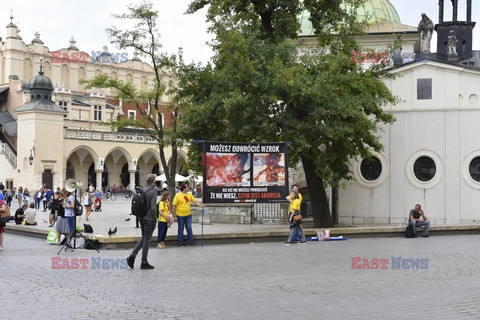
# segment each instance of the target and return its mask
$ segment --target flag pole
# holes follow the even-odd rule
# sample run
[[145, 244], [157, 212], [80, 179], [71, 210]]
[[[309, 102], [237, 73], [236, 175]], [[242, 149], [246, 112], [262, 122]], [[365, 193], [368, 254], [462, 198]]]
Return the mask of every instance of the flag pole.
[[201, 233], [201, 247], [205, 246], [204, 245], [204, 207], [202, 207], [202, 216]]

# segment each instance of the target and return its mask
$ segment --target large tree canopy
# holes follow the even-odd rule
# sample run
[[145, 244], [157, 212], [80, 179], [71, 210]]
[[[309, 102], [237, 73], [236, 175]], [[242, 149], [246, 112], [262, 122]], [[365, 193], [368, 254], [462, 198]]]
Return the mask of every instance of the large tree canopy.
[[[116, 45], [121, 49], [133, 49], [152, 66], [154, 76], [149, 87], [143, 90], [138, 90], [133, 84], [103, 74], [83, 82], [87, 84], [87, 88], [111, 88], [114, 94], [125, 103], [133, 104], [138, 114], [134, 119], [127, 118], [117, 119], [107, 124], [114, 128], [122, 128], [131, 126], [143, 128], [157, 143], [159, 151], [160, 160], [166, 176], [172, 199], [175, 193], [175, 178], [178, 148], [181, 147], [177, 123], [178, 113], [178, 107], [173, 104], [162, 104], [162, 97], [175, 94], [175, 87], [174, 82], [170, 80], [172, 76], [167, 74], [177, 57], [168, 55], [161, 50], [160, 35], [157, 28], [156, 21], [158, 17], [158, 13], [154, 11], [152, 3], [144, 2], [136, 6], [130, 5], [126, 13], [113, 15], [119, 19], [133, 23], [135, 28], [122, 30], [114, 26], [106, 30], [112, 43]], [[170, 110], [174, 116], [170, 126], [164, 126], [162, 119], [162, 109]], [[166, 152], [169, 148], [173, 154], [169, 165]]]
[[[379, 63], [365, 70], [360, 64], [352, 63], [352, 51], [360, 50], [354, 36], [360, 35], [365, 25], [356, 21], [355, 11], [362, 1], [352, 0], [223, 0], [197, 0], [192, 2], [189, 9], [192, 13], [209, 4], [208, 19], [211, 23], [211, 31], [217, 36], [212, 44], [215, 55], [207, 66], [183, 65], [178, 67], [179, 85], [178, 103], [184, 108], [181, 121], [187, 139], [197, 139], [235, 141], [292, 141], [289, 151], [290, 166], [302, 161], [311, 200], [315, 227], [328, 227], [332, 225], [325, 189], [327, 184], [336, 185], [343, 179], [350, 179], [350, 162], [355, 156], [370, 157], [370, 150], [380, 150], [382, 146], [379, 140], [378, 131], [381, 124], [393, 122], [393, 117], [383, 111], [382, 106], [388, 103], [395, 103], [395, 99], [380, 79], [391, 76], [386, 69], [387, 65]], [[298, 14], [303, 10], [309, 10], [317, 38], [317, 45], [306, 46], [297, 37], [299, 29]], [[198, 156], [199, 149], [194, 146], [189, 150], [192, 157]]]

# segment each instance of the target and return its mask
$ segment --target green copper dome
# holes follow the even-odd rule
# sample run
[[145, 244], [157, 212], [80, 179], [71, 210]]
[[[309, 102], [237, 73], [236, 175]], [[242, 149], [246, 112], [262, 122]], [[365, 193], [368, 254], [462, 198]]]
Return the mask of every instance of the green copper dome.
[[[390, 2], [389, 0], [367, 0], [363, 7], [358, 8], [357, 13], [358, 20], [361, 21], [365, 20], [368, 15], [368, 20], [367, 20], [369, 24], [387, 23], [401, 23], [399, 16], [394, 6]], [[301, 30], [300, 35], [306, 36], [314, 34], [313, 29], [311, 23], [309, 19], [310, 15], [308, 11], [304, 11], [300, 16]]]

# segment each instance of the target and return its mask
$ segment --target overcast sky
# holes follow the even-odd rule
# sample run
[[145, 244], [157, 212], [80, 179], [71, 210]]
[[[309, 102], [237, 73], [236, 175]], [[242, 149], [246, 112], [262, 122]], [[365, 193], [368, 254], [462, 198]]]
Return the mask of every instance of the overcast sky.
[[[105, 44], [109, 46], [110, 53], [119, 51], [111, 45], [105, 32], [105, 28], [114, 25], [123, 28], [122, 22], [111, 17], [111, 14], [126, 12], [127, 5], [141, 2], [134, 0], [86, 0], [80, 1], [40, 0], [18, 0], [7, 3], [3, 0], [0, 15], [0, 35], [4, 40], [6, 35], [5, 26], [9, 23], [10, 9], [12, 10], [14, 18], [13, 22], [20, 28], [23, 41], [30, 43], [36, 31], [40, 32], [41, 38], [51, 51], [69, 46], [69, 39], [73, 36], [79, 49], [87, 52], [100, 51]], [[186, 61], [206, 62], [211, 55], [211, 50], [205, 43], [211, 39], [211, 35], [207, 34], [207, 25], [205, 21], [205, 10], [193, 15], [183, 15], [191, 0], [155, 0], [155, 9], [159, 11], [158, 27], [162, 36], [161, 41], [164, 46], [164, 50], [169, 53], [176, 53], [179, 47], [183, 48]], [[403, 23], [413, 26], [417, 26], [423, 12], [427, 13], [434, 23], [438, 23], [438, 0], [390, 0], [397, 10]], [[480, 22], [480, 5], [479, 1], [473, 1], [473, 20]], [[480, 24], [474, 31], [474, 49], [480, 48]], [[451, 20], [451, 1], [446, 0], [445, 20]], [[465, 20], [465, 1], [460, 0], [459, 20]], [[436, 45], [432, 43], [432, 50]]]

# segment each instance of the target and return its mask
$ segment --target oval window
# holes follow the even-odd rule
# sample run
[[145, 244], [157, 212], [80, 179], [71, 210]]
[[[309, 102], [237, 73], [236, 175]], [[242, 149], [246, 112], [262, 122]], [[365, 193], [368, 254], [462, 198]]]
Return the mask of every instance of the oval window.
[[414, 174], [417, 179], [423, 182], [427, 182], [433, 179], [436, 173], [436, 167], [435, 163], [433, 159], [427, 156], [422, 156], [415, 161], [414, 166]]
[[477, 182], [480, 182], [480, 156], [478, 156], [473, 159], [472, 160], [469, 165], [469, 171], [471, 178]]
[[369, 160], [370, 159], [363, 159], [361, 163], [360, 170], [362, 176], [365, 180], [369, 181], [373, 181], [377, 180], [380, 176], [382, 172], [382, 165], [379, 159], [375, 157], [373, 157]]

